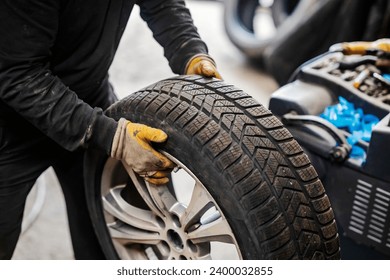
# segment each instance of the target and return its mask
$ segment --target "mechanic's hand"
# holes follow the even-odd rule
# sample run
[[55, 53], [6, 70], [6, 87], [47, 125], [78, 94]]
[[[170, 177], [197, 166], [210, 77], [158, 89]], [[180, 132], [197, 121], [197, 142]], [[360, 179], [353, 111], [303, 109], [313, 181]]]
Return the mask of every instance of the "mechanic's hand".
[[200, 75], [206, 77], [214, 77], [218, 79], [222, 79], [222, 78], [218, 71], [216, 67], [215, 61], [209, 56], [205, 54], [199, 54], [191, 58], [187, 64], [185, 72], [186, 75]]
[[166, 157], [152, 148], [151, 142], [162, 143], [167, 140], [167, 134], [161, 130], [157, 129], [141, 124], [131, 122], [123, 118], [118, 121], [118, 126], [113, 141], [111, 153], [112, 157], [122, 161], [125, 166], [131, 168], [146, 180], [151, 183], [157, 185], [165, 184], [169, 182], [168, 175], [176, 165]]

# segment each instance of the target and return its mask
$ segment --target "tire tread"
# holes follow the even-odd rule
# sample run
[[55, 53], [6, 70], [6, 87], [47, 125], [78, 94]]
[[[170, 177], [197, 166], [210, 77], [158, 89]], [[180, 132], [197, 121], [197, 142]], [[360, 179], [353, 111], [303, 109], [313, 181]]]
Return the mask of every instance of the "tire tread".
[[262, 258], [277, 259], [339, 259], [340, 252], [337, 229], [330, 202], [314, 168], [298, 143], [280, 121], [267, 109], [241, 90], [217, 80], [198, 77], [181, 76], [160, 82], [128, 97], [127, 102], [131, 103], [140, 111], [147, 111], [158, 116], [184, 132], [194, 144], [201, 147], [202, 151], [215, 165], [218, 170], [231, 184], [231, 191], [237, 198], [240, 207], [247, 213], [245, 221], [247, 227], [253, 229], [255, 244], [262, 253]]

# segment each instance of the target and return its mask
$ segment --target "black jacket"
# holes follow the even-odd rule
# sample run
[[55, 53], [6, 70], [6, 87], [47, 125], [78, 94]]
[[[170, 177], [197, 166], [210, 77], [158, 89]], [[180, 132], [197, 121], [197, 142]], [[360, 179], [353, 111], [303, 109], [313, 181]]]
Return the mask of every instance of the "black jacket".
[[93, 108], [100, 96], [107, 93], [107, 74], [135, 1], [140, 7], [142, 18], [147, 22], [156, 39], [164, 48], [164, 53], [174, 73], [182, 74], [189, 58], [198, 53], [207, 53], [207, 47], [201, 40], [193, 24], [190, 14], [183, 1], [179, 0], [15, 0], [0, 0], [0, 120], [11, 122], [20, 117], [31, 123], [49, 137], [68, 150], [74, 150], [81, 146], [93, 145], [110, 152], [112, 139], [117, 125], [115, 121], [104, 116], [100, 108]]

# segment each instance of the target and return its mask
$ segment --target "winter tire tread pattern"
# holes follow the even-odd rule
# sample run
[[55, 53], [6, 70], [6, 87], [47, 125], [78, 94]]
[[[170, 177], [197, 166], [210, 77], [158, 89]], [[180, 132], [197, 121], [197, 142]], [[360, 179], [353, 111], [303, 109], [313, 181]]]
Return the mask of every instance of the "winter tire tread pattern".
[[[291, 134], [271, 112], [240, 89], [215, 79], [207, 79], [196, 76], [179, 76], [159, 82], [121, 100], [121, 106], [110, 106], [107, 115], [118, 116], [125, 114], [121, 110], [127, 107], [136, 108], [137, 112], [141, 112], [158, 118], [179, 130], [212, 161], [220, 173], [231, 185], [226, 187], [237, 198], [237, 211], [243, 211], [246, 217], [244, 222], [259, 253], [255, 258], [274, 259], [340, 259], [340, 250], [336, 224], [330, 202], [314, 168], [300, 146], [293, 138]], [[244, 258], [251, 258], [255, 256], [247, 256], [243, 253]]]

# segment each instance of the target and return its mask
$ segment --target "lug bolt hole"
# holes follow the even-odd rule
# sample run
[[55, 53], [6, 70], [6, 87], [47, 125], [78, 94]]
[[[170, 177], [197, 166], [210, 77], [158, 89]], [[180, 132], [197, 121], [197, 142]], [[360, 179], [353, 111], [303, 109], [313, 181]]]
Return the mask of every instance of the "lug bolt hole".
[[172, 215], [172, 219], [173, 223], [176, 227], [181, 228], [181, 224], [179, 219], [176, 215]]
[[160, 217], [157, 216], [156, 219], [158, 224], [160, 228], [165, 228], [165, 224], [164, 220]]

